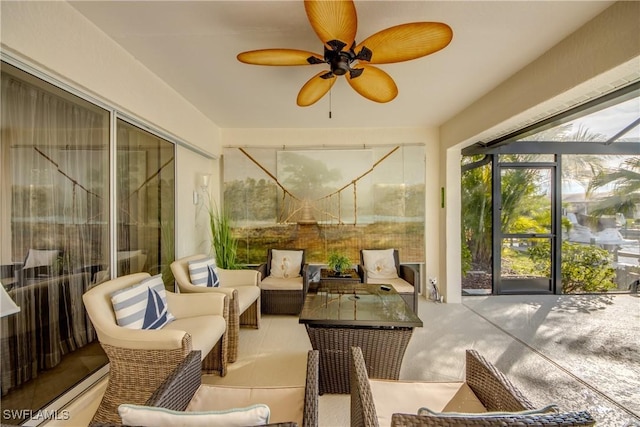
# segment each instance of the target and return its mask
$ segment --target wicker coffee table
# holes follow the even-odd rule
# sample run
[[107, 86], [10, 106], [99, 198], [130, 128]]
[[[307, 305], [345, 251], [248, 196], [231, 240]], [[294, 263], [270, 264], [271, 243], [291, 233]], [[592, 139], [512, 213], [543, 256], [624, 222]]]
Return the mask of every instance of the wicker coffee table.
[[349, 393], [349, 351], [352, 346], [361, 347], [370, 378], [398, 379], [402, 360], [414, 327], [422, 327], [423, 323], [392, 286], [364, 284], [340, 283], [322, 284], [316, 294], [307, 294], [299, 320], [305, 326], [313, 348], [320, 351], [319, 382], [319, 393]]

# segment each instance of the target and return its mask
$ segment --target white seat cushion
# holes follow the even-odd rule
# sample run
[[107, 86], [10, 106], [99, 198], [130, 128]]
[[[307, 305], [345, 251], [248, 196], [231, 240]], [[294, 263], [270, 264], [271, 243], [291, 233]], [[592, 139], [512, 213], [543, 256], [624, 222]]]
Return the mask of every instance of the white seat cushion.
[[449, 383], [441, 382], [418, 382], [378, 380], [370, 379], [370, 385], [380, 426], [390, 426], [392, 413], [417, 414], [420, 408], [427, 407], [435, 411], [442, 411], [476, 413], [487, 412], [485, 408], [466, 383], [460, 382]]
[[222, 316], [201, 316], [177, 319], [164, 327], [163, 329], [177, 330], [184, 331], [190, 334], [192, 338], [192, 346], [193, 350], [201, 350], [203, 359], [211, 350], [226, 331], [226, 322]]
[[413, 286], [402, 278], [388, 279], [382, 279], [368, 278], [367, 283], [372, 284], [389, 284], [393, 286], [397, 293], [414, 293], [415, 290]]
[[237, 290], [239, 310], [241, 314], [260, 297], [260, 288], [253, 285], [247, 286], [236, 286], [235, 289]]
[[301, 276], [294, 278], [279, 278], [271, 276], [268, 276], [261, 281], [260, 288], [267, 290], [303, 290], [303, 279]]
[[230, 407], [248, 406], [260, 403], [267, 405], [270, 409], [270, 423], [276, 423], [294, 421], [300, 426], [303, 424], [305, 386], [277, 387], [249, 387], [217, 386], [202, 384], [192, 398], [186, 410], [191, 411], [204, 411], [219, 410]]

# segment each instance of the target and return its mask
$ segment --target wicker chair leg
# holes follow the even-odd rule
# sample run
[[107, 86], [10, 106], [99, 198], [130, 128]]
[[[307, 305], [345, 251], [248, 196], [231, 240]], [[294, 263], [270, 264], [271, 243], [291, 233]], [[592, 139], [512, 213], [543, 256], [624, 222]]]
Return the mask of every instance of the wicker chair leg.
[[227, 343], [226, 334], [224, 334], [222, 338], [214, 347], [202, 361], [202, 372], [209, 374], [217, 374], [222, 377], [226, 375], [228, 359], [227, 361], [228, 351], [225, 350]]
[[118, 413], [118, 406], [123, 403], [127, 403], [143, 405], [155, 390], [187, 355], [191, 351], [192, 345], [190, 335], [186, 334], [181, 349], [167, 350], [150, 350], [128, 349], [101, 344], [110, 362], [109, 378], [107, 388], [99, 406], [91, 423], [121, 424], [121, 419]]
[[237, 290], [234, 290], [231, 300], [229, 300], [229, 316], [227, 324], [228, 346], [228, 350], [227, 363], [234, 363], [237, 359], [240, 322], [239, 305]]
[[250, 306], [240, 315], [240, 326], [252, 327], [259, 330], [260, 323], [260, 319], [261, 311], [260, 302], [261, 298], [260, 297]]
[[[229, 328], [227, 330], [209, 353], [202, 361], [202, 370], [206, 373], [211, 374], [216, 373], [221, 376], [225, 376], [227, 371], [228, 356], [229, 352], [228, 348], [229, 332]], [[225, 298], [223, 318], [229, 322], [229, 298]]]

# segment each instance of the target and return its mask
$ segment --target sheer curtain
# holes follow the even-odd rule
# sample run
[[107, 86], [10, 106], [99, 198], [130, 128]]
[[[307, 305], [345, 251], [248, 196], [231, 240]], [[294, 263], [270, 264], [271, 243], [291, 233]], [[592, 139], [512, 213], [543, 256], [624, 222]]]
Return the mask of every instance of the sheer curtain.
[[169, 266], [174, 259], [175, 171], [175, 145], [125, 121], [117, 119], [117, 160], [118, 172], [116, 178], [117, 236], [117, 276], [143, 271], [153, 274], [161, 274], [168, 289], [173, 290], [174, 280]]
[[95, 281], [97, 271], [107, 268], [109, 250], [108, 229], [109, 183], [108, 112], [60, 90], [47, 88], [34, 77], [20, 78], [3, 70], [11, 70], [3, 64], [1, 95], [2, 133], [0, 165], [2, 169], [2, 183], [0, 187], [0, 253], [4, 271], [11, 271], [1, 281], [21, 312], [1, 318], [2, 336], [2, 395], [38, 376], [39, 372], [59, 364], [63, 355], [73, 351], [95, 340], [95, 333], [84, 309], [81, 296]]

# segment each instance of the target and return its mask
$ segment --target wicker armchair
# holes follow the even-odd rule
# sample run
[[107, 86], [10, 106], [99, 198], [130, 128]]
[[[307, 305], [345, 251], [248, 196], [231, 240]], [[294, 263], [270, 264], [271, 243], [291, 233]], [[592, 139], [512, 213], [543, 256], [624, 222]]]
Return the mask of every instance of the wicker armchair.
[[83, 295], [83, 300], [90, 319], [94, 326], [100, 343], [110, 362], [109, 379], [106, 391], [92, 422], [105, 423], [120, 423], [117, 407], [122, 403], [143, 404], [175, 367], [193, 350], [200, 350], [204, 357], [198, 367], [206, 372], [217, 373], [222, 376], [226, 374], [228, 299], [223, 294], [185, 295], [166, 292], [167, 307], [176, 319], [160, 329], [131, 329], [118, 326], [110, 297], [115, 291], [130, 287], [149, 277], [149, 273], [138, 273], [107, 281], [92, 288]]
[[213, 287], [195, 286], [190, 282], [189, 262], [205, 258], [204, 253], [175, 260], [170, 266], [181, 293], [198, 293], [205, 292], [224, 293], [229, 299], [228, 348], [228, 362], [233, 364], [237, 359], [239, 330], [240, 326], [259, 328], [261, 308], [261, 301], [259, 283], [259, 274], [254, 270], [230, 270], [217, 268], [220, 280], [220, 287]]
[[279, 249], [283, 251], [302, 251], [302, 261], [300, 266], [299, 277], [286, 279], [274, 277], [272, 274], [273, 249], [269, 249], [267, 253], [267, 261], [259, 266], [258, 270], [261, 274], [262, 279], [260, 284], [261, 290], [262, 308], [262, 312], [266, 314], [291, 314], [298, 315], [302, 308], [309, 285], [308, 270], [308, 265], [305, 260], [305, 249]]
[[377, 278], [371, 277], [370, 270], [371, 266], [368, 267], [365, 263], [366, 258], [364, 249], [360, 251], [360, 263], [358, 266], [358, 273], [363, 283], [378, 284], [391, 284], [416, 314], [418, 307], [418, 297], [420, 290], [420, 275], [413, 267], [406, 265], [401, 265], [399, 261], [399, 251], [396, 249], [389, 249], [385, 251], [392, 251], [393, 262], [395, 266], [395, 274], [398, 277], [390, 278]]
[[[165, 408], [176, 411], [185, 411], [191, 401], [197, 394], [211, 396], [218, 392], [228, 396], [238, 391], [245, 393], [250, 399], [235, 402], [237, 408], [253, 404], [262, 403], [268, 405], [271, 409], [270, 426], [307, 427], [318, 427], [318, 369], [319, 361], [318, 352], [313, 350], [308, 352], [306, 382], [305, 386], [285, 387], [246, 387], [220, 386], [201, 384], [201, 374], [199, 368], [199, 352], [191, 352], [167, 377], [146, 402], [145, 406]], [[223, 404], [214, 398], [202, 404], [213, 406], [206, 408], [199, 408], [196, 410], [213, 410], [230, 409], [216, 406]], [[297, 402], [303, 402], [300, 408]], [[92, 424], [93, 427], [101, 424]]]
[[[481, 411], [519, 412], [534, 409], [534, 405], [512, 384], [508, 378], [474, 350], [466, 350], [466, 378], [464, 383], [447, 383], [407, 382], [369, 379], [360, 347], [351, 347], [351, 427], [377, 427], [384, 422], [394, 427], [432, 426], [443, 427], [488, 426], [592, 426], [596, 423], [587, 411], [562, 413], [550, 412], [542, 414], [509, 414], [498, 418], [482, 415]], [[442, 407], [448, 412], [448, 408], [475, 407], [474, 411], [468, 410], [463, 412], [478, 412], [477, 415], [462, 415], [453, 417], [417, 415], [418, 409], [429, 404]], [[393, 393], [398, 399], [393, 404], [400, 402], [407, 407], [398, 411], [412, 413], [396, 413], [394, 408], [388, 408], [389, 403], [383, 396], [388, 397], [388, 393]], [[442, 397], [448, 391], [452, 396]], [[387, 405], [383, 409], [375, 407], [377, 403], [379, 407]]]

